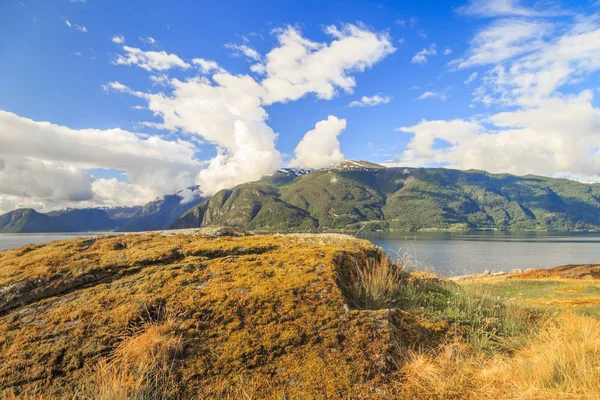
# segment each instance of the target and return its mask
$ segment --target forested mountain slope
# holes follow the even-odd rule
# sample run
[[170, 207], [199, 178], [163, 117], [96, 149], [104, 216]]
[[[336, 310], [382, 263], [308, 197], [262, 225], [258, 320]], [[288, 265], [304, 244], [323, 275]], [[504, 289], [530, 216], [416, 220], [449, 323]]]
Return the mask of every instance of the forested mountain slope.
[[255, 182], [243, 184], [231, 189], [223, 190], [187, 212], [173, 224], [172, 228], [185, 228], [216, 225], [228, 225], [263, 231], [360, 229], [377, 230], [489, 230], [546, 230], [563, 231], [600, 229], [600, 186], [562, 179], [533, 176], [520, 177], [508, 174], [493, 174], [482, 171], [463, 171], [440, 168], [388, 168], [375, 164], [357, 161], [350, 161], [329, 169], [298, 173], [293, 170], [284, 170]]

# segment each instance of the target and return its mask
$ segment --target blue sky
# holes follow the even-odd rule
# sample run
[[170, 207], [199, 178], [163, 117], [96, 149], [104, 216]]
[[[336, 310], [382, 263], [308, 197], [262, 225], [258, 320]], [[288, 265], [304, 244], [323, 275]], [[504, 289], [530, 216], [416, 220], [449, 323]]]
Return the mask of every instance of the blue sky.
[[600, 172], [600, 114], [597, 103], [600, 62], [600, 6], [593, 1], [531, 2], [512, 0], [441, 1], [306, 1], [302, 2], [54, 0], [4, 0], [0, 6], [0, 149], [0, 211], [26, 206], [46, 210], [60, 207], [136, 203], [198, 183], [206, 194], [259, 177], [283, 165], [318, 168], [346, 159], [362, 159], [394, 165], [487, 169], [494, 172], [531, 173], [597, 181]]

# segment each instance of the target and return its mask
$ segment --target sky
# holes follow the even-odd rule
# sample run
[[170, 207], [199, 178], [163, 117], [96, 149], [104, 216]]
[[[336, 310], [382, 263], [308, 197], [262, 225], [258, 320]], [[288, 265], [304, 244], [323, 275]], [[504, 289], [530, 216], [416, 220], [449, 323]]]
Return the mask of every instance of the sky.
[[600, 181], [600, 1], [439, 0], [431, 1], [293, 1], [0, 0], [0, 213], [27, 206], [44, 212], [60, 208], [140, 204], [196, 184], [205, 196], [267, 175], [282, 167], [321, 168], [352, 158], [394, 166], [476, 169], [521, 175], [533, 174], [589, 181]]

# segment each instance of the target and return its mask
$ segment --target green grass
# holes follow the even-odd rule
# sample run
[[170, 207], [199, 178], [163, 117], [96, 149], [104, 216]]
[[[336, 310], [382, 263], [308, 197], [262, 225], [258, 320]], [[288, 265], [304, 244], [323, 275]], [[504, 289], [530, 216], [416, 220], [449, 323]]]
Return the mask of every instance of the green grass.
[[487, 291], [492, 295], [502, 299], [510, 303], [523, 306], [545, 307], [558, 311], [568, 309], [578, 314], [590, 316], [600, 320], [600, 284], [595, 281], [546, 279], [546, 280], [535, 279], [529, 280], [508, 279], [489, 283], [483, 282], [467, 284], [467, 286], [480, 288]]
[[484, 285], [471, 286], [459, 285], [453, 282], [440, 279], [431, 273], [415, 271], [413, 264], [409, 258], [403, 257], [396, 263], [390, 263], [386, 256], [378, 259], [369, 260], [365, 265], [357, 269], [357, 285], [354, 291], [353, 304], [364, 309], [399, 308], [417, 315], [428, 323], [454, 330], [455, 335], [463, 336], [478, 349], [491, 355], [498, 352], [510, 352], [523, 345], [545, 316], [545, 312], [538, 309], [523, 307], [494, 292]]

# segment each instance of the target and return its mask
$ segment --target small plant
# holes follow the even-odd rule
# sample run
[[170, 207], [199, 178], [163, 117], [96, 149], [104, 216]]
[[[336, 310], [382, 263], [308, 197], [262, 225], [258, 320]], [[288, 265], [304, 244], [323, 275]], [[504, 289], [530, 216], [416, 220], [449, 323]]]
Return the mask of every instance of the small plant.
[[137, 329], [133, 335], [122, 342], [111, 357], [100, 360], [96, 365], [89, 369], [77, 397], [82, 398], [104, 400], [159, 400], [173, 398], [176, 388], [173, 372], [174, 364], [183, 347], [183, 342], [181, 337], [174, 334], [172, 322], [168, 321], [162, 324], [156, 323], [149, 323]]
[[403, 270], [403, 266], [393, 263], [384, 255], [378, 258], [367, 258], [366, 262], [361, 266], [357, 264], [356, 270], [358, 281], [358, 297], [361, 308], [370, 309], [379, 309], [394, 306], [404, 285], [403, 282], [407, 277], [407, 273]]

